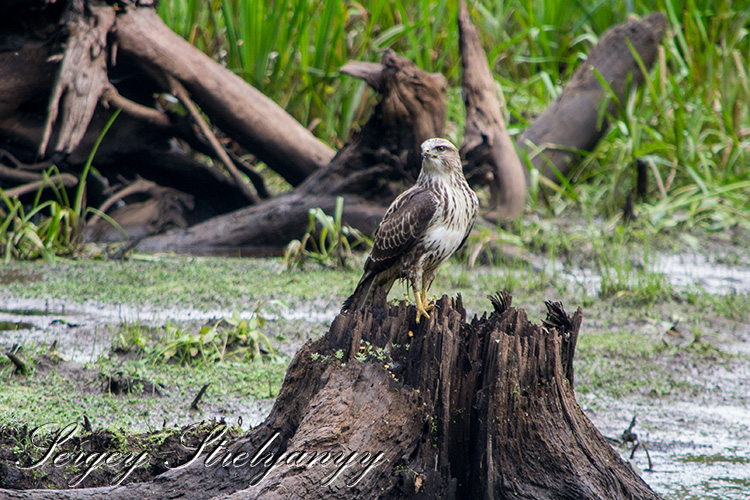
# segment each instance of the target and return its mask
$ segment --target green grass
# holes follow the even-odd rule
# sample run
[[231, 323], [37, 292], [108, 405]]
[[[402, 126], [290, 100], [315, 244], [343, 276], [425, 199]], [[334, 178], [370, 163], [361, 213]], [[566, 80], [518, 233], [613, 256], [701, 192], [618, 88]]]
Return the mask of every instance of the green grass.
[[702, 293], [696, 302], [700, 304], [703, 308], [710, 310], [714, 313], [735, 321], [742, 322], [746, 322], [750, 316], [750, 294], [746, 293], [738, 293], [733, 291], [727, 294], [719, 296], [715, 296], [710, 294]]
[[[0, 394], [0, 422], [5, 422], [12, 418], [26, 422], [31, 426], [52, 422], [65, 422], [82, 421], [84, 414], [98, 427], [143, 428], [163, 418], [173, 424], [175, 419], [190, 416], [189, 405], [204, 384], [211, 384], [200, 406], [211, 404], [220, 408], [224, 405], [251, 405], [255, 399], [274, 398], [280, 389], [289, 359], [280, 359], [265, 363], [255, 363], [240, 359], [233, 359], [220, 362], [188, 365], [174, 364], [154, 364], [139, 358], [129, 359], [104, 356], [96, 363], [88, 365], [83, 381], [72, 379], [69, 373], [58, 373], [54, 365], [44, 370], [38, 368], [25, 377], [14, 374], [10, 362], [4, 357], [0, 359], [0, 380], [7, 389]], [[152, 397], [148, 394], [119, 395], [103, 392], [98, 374], [105, 374], [117, 371], [161, 385], [162, 397]], [[28, 356], [38, 361], [43, 351], [32, 349]]]
[[717, 454], [711, 455], [700, 455], [688, 454], [678, 459], [682, 462], [688, 462], [699, 463], [708, 465], [724, 463], [736, 463], [743, 464], [750, 463], [750, 459], [746, 457], [739, 457], [735, 456], [729, 457]]
[[[0, 188], [0, 256], [6, 264], [12, 259], [24, 260], [42, 258], [49, 261], [61, 256], [73, 256], [81, 253], [85, 242], [83, 233], [87, 216], [92, 213], [112, 224], [122, 232], [118, 224], [108, 216], [93, 208], [85, 206], [84, 196], [88, 174], [92, 167], [94, 157], [104, 137], [121, 110], [116, 110], [102, 130], [90, 152], [77, 185], [74, 198], [70, 200], [61, 179], [59, 170], [53, 165], [43, 173], [43, 181], [37, 191], [32, 204], [27, 208], [15, 197], [11, 199], [4, 189]], [[42, 201], [42, 193], [45, 188], [53, 190], [55, 199]]]
[[[318, 298], [336, 300], [357, 283], [357, 270], [332, 270], [310, 265], [304, 273], [286, 272], [281, 259], [256, 259], [181, 257], [148, 257], [148, 261], [138, 261], [137, 257], [129, 262], [95, 261], [58, 262], [50, 264], [43, 276], [39, 280], [13, 281], [5, 285], [6, 292], [29, 297], [66, 298], [81, 302], [88, 300], [112, 304], [149, 305], [160, 307], [195, 307], [202, 310], [209, 310], [217, 307], [230, 309], [256, 307], [260, 301], [267, 307], [291, 307], [298, 301], [310, 300]], [[22, 276], [36, 274], [40, 268], [33, 263], [10, 263], [3, 271]], [[55, 275], [64, 275], [67, 279], [55, 279]]]
[[[583, 332], [579, 338], [576, 354], [576, 391], [585, 394], [590, 393], [605, 394], [614, 398], [623, 398], [638, 393], [651, 397], [663, 397], [681, 394], [699, 394], [702, 390], [690, 382], [672, 363], [671, 359], [678, 350], [673, 349], [667, 354], [663, 342], [648, 338], [636, 331], [611, 331], [597, 332]], [[691, 358], [700, 359], [702, 353], [691, 353]]]

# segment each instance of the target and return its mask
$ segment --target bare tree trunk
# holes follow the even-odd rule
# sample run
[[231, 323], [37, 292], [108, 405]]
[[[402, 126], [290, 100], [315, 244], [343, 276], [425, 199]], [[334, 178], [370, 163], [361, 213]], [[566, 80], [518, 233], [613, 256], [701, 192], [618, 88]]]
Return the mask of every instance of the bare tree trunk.
[[[414, 306], [387, 306], [382, 292], [371, 309], [338, 316], [325, 336], [302, 347], [291, 364], [275, 405], [266, 422], [223, 448], [234, 457], [247, 453], [243, 467], [205, 466], [210, 450], [188, 467], [165, 472], [153, 482], [90, 490], [3, 492], [11, 498], [91, 498], [105, 494], [110, 500], [161, 498], [176, 495], [188, 500], [217, 498], [228, 499], [358, 498], [389, 499], [418, 498], [518, 499], [541, 500], [655, 499], [659, 498], [619, 456], [586, 417], [575, 400], [573, 388], [573, 357], [582, 317], [580, 309], [570, 318], [559, 304], [547, 303], [548, 315], [543, 327], [529, 322], [524, 311], [511, 307], [511, 297], [503, 292], [491, 298], [495, 312], [467, 323], [461, 300], [442, 297], [429, 320], [416, 324]], [[332, 454], [326, 464], [317, 462], [326, 451]]]
[[614, 115], [617, 104], [613, 101], [607, 102], [609, 95], [596, 76], [595, 69], [606, 82], [621, 103], [626, 96], [628, 76], [632, 75], [633, 85], [640, 85], [645, 79], [628, 45], [630, 43], [641, 59], [646, 69], [650, 68], [656, 58], [660, 41], [666, 26], [666, 18], [662, 12], [655, 12], [640, 21], [630, 20], [625, 24], [612, 27], [604, 33], [584, 64], [578, 68], [560, 95], [524, 132], [517, 141], [518, 147], [529, 155], [532, 165], [549, 178], [558, 182], [559, 177], [568, 177], [572, 168], [577, 164], [579, 157], [574, 150], [589, 151], [593, 149], [606, 131], [607, 120], [600, 119], [602, 105], [607, 104], [606, 111]]
[[490, 185], [492, 205], [484, 215], [494, 219], [516, 219], [521, 215], [525, 206], [526, 194], [526, 171], [519, 159], [512, 141], [505, 126], [494, 80], [489, 68], [486, 55], [475, 27], [472, 25], [466, 3], [462, 0], [459, 4], [459, 12], [458, 19], [461, 55], [464, 68], [463, 77], [463, 93], [466, 111], [466, 121], [461, 153], [465, 160], [467, 173], [476, 175], [476, 171], [488, 173], [492, 179]]

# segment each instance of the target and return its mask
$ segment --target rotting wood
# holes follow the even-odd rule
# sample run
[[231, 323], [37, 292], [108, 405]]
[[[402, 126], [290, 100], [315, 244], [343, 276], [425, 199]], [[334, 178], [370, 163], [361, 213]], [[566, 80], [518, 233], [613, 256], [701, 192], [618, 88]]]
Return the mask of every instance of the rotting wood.
[[620, 102], [624, 101], [628, 87], [629, 75], [632, 75], [632, 85], [640, 85], [644, 80], [644, 76], [628, 44], [637, 52], [646, 69], [650, 68], [657, 57], [659, 44], [667, 24], [665, 14], [656, 11], [640, 21], [631, 20], [624, 24], [615, 26], [606, 31], [592, 50], [586, 62], [577, 69], [559, 96], [524, 132], [517, 141], [518, 148], [527, 153], [533, 166], [553, 181], [559, 181], [559, 176], [568, 177], [580, 157], [573, 150], [591, 151], [605, 133], [607, 121], [600, 119], [603, 103], [610, 115], [616, 115], [616, 104], [613, 99], [606, 103], [609, 96], [594, 72], [596, 70], [613, 91]]

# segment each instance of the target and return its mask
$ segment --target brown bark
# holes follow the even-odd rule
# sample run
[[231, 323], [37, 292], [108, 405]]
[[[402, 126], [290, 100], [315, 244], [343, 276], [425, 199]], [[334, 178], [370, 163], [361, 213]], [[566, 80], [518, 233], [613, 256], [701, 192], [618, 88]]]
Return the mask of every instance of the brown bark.
[[[88, 490], [12, 492], [14, 498], [90, 498], [104, 494], [112, 500], [174, 496], [187, 499], [377, 498], [382, 499], [424, 498], [567, 499], [654, 499], [658, 498], [592, 425], [576, 403], [573, 388], [573, 354], [583, 315], [580, 309], [570, 318], [559, 304], [549, 304], [545, 327], [528, 322], [525, 311], [511, 307], [511, 296], [501, 293], [492, 298], [494, 312], [468, 322], [460, 299], [441, 298], [429, 320], [416, 324], [414, 306], [387, 306], [382, 293], [371, 309], [337, 316], [325, 337], [305, 345], [292, 361], [278, 399], [266, 422], [225, 447], [235, 456], [242, 450], [252, 456], [270, 442], [259, 458], [273, 457], [266, 468], [259, 459], [254, 467], [205, 467], [205, 456], [185, 468], [165, 472], [154, 482]], [[341, 475], [325, 486], [338, 467], [317, 465], [308, 468], [294, 463], [302, 452], [342, 452], [341, 458], [355, 457]], [[353, 485], [369, 463], [372, 469]]]
[[525, 206], [526, 192], [526, 179], [525, 168], [521, 163], [502, 117], [501, 106], [496, 93], [495, 81], [490, 71], [486, 55], [476, 30], [471, 22], [466, 2], [462, 0], [459, 4], [458, 26], [461, 55], [464, 68], [463, 77], [463, 91], [466, 113], [464, 136], [461, 152], [467, 173], [488, 172], [491, 177], [490, 187], [492, 204], [490, 208], [492, 219], [516, 219], [521, 215]]
[[[606, 120], [600, 120], [600, 110], [608, 94], [594, 73], [595, 68], [613, 90], [618, 100], [623, 101], [626, 95], [628, 76], [632, 74], [633, 85], [639, 85], [644, 81], [644, 77], [628, 46], [628, 40], [639, 55], [648, 70], [656, 59], [660, 41], [666, 26], [666, 18], [662, 12], [656, 12], [639, 21], [631, 20], [624, 24], [613, 27], [606, 31], [589, 55], [587, 62], [578, 68], [560, 95], [525, 131], [517, 141], [519, 149], [528, 154], [534, 167], [551, 179], [558, 182], [559, 176], [568, 177], [580, 156], [570, 150], [591, 151], [606, 132]], [[610, 101], [607, 107], [608, 114], [615, 114], [616, 102]]]
[[180, 81], [205, 113], [224, 131], [231, 134], [237, 141], [294, 185], [301, 183], [306, 177], [329, 162], [334, 153], [286, 112], [260, 92], [198, 50], [173, 32], [161, 21], [152, 8], [131, 8], [117, 17], [117, 37], [122, 54], [133, 58], [139, 64], [152, 67], [155, 74], [166, 73]]
[[111, 7], [89, 6], [90, 14], [84, 15], [84, 1], [75, 0], [69, 3], [62, 20], [69, 35], [67, 44], [48, 106], [47, 117], [38, 153], [44, 157], [61, 104], [63, 109], [54, 151], [58, 153], [69, 154], [78, 146], [85, 133], [92, 118], [100, 97], [106, 88], [108, 83], [106, 66], [107, 44], [107, 36], [115, 21], [115, 12]]
[[415, 181], [420, 170], [419, 145], [426, 139], [441, 135], [445, 114], [445, 79], [442, 75], [427, 73], [408, 60], [389, 50], [384, 53], [382, 64], [349, 62], [341, 71], [362, 78], [383, 96], [370, 119], [356, 136], [340, 150], [328, 166], [317, 171], [293, 191], [192, 227], [184, 230], [175, 230], [148, 238], [138, 245], [141, 250], [163, 250], [213, 252], [235, 247], [251, 249], [283, 248], [290, 240], [302, 237], [307, 226], [309, 209], [320, 207], [327, 213], [332, 213], [337, 195], [345, 197], [344, 222], [367, 233], [374, 231], [388, 205], [405, 186]]

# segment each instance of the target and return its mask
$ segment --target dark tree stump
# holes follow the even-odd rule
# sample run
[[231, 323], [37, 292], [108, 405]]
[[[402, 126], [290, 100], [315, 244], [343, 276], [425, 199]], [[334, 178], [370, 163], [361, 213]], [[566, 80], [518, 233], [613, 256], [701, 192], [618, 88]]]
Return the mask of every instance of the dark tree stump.
[[[500, 293], [491, 298], [495, 312], [467, 323], [461, 299], [440, 298], [430, 319], [417, 325], [414, 306], [386, 306], [382, 293], [371, 309], [339, 315], [325, 336], [302, 347], [291, 364], [275, 405], [266, 422], [226, 447], [236, 455], [242, 451], [253, 457], [268, 442], [264, 454], [277, 460], [278, 467], [206, 467], [202, 461], [162, 474], [154, 482], [87, 490], [14, 492], [15, 498], [89, 498], [106, 493], [109, 499], [162, 498], [177, 496], [187, 499], [402, 498], [589, 499], [655, 499], [659, 498], [609, 445], [576, 404], [573, 388], [573, 355], [582, 317], [580, 309], [570, 318], [558, 303], [547, 303], [548, 316], [544, 327], [528, 322], [525, 311], [511, 307], [510, 295]], [[342, 452], [342, 459], [357, 454], [350, 467], [326, 486], [338, 467], [333, 465], [306, 468], [295, 463], [301, 452]], [[369, 463], [371, 469], [356, 483]]]
[[[557, 182], [560, 176], [568, 176], [572, 168], [577, 164], [579, 157], [573, 150], [591, 151], [606, 132], [606, 120], [600, 120], [600, 110], [608, 94], [594, 73], [595, 68], [621, 101], [626, 97], [628, 76], [632, 75], [633, 85], [639, 85], [644, 82], [644, 77], [628, 46], [628, 40], [642, 60], [646, 69], [650, 68], [657, 56], [659, 44], [667, 23], [665, 15], [660, 12], [654, 12], [641, 21], [631, 20], [625, 24], [614, 26], [604, 33], [584, 64], [579, 67], [560, 95], [524, 132], [517, 141], [518, 148], [527, 152], [533, 165], [548, 178]], [[617, 105], [611, 100], [607, 105], [607, 113], [614, 114]]]

